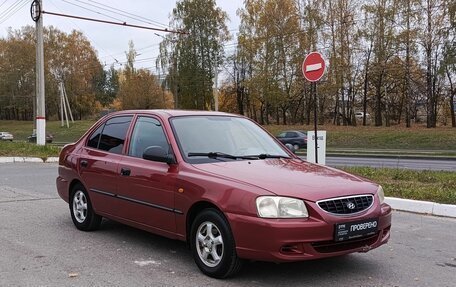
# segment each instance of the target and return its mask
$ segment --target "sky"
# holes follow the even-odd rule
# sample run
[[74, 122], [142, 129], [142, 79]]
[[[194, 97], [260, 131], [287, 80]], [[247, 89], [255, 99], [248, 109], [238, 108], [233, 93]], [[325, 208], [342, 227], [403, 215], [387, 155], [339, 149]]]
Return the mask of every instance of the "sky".
[[[136, 66], [140, 68], [150, 68], [154, 70], [156, 58], [158, 54], [158, 45], [162, 39], [159, 35], [165, 35], [166, 33], [98, 23], [49, 15], [45, 14], [43, 19], [45, 27], [51, 25], [65, 32], [70, 32], [74, 29], [82, 31], [92, 44], [98, 53], [100, 61], [107, 67], [116, 62], [122, 63], [126, 61], [125, 53], [128, 49], [128, 42], [132, 40], [137, 51]], [[176, 5], [176, 1], [162, 0], [108, 0], [43, 0], [43, 11], [94, 18], [117, 22], [125, 22], [132, 24], [158, 28], [166, 28], [169, 24], [169, 16]], [[27, 25], [35, 25], [30, 16], [30, 7], [32, 0], [0, 0], [0, 37], [6, 37], [8, 28], [17, 29]], [[240, 21], [236, 14], [237, 9], [241, 8], [244, 0], [216, 0], [217, 6], [227, 13], [230, 19], [227, 26], [234, 39]], [[135, 14], [134, 18], [142, 17], [148, 19], [140, 22], [125, 16], [125, 13]], [[124, 15], [109, 12], [105, 9], [113, 11], [123, 11]], [[115, 68], [122, 67], [116, 63]]]

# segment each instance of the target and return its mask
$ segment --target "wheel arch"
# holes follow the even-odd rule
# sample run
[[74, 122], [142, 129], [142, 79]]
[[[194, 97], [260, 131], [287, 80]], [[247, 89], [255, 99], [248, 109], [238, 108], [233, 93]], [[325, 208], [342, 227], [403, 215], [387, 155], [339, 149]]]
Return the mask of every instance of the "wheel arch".
[[84, 184], [78, 179], [73, 179], [69, 185], [68, 192], [68, 198], [70, 198], [71, 194], [72, 191], [74, 187], [78, 184], [82, 185], [85, 188]]
[[226, 217], [220, 208], [213, 203], [212, 203], [208, 201], [198, 201], [193, 204], [190, 208], [187, 213], [186, 220], [186, 241], [188, 246], [190, 246], [190, 237], [191, 227], [193, 222], [198, 214], [202, 211], [206, 209], [210, 209], [210, 208], [218, 210], [225, 218], [225, 220], [229, 223]]

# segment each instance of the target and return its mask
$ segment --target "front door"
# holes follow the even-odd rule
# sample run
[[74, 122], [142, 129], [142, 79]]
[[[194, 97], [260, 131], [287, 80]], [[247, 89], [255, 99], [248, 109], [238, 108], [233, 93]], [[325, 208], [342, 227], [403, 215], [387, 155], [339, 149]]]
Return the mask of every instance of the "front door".
[[176, 182], [177, 168], [175, 165], [169, 165], [165, 163], [146, 160], [142, 158], [143, 153], [146, 148], [152, 146], [159, 146], [168, 151], [170, 148], [169, 142], [166, 136], [161, 123], [158, 119], [148, 116], [138, 116], [130, 140], [129, 147], [127, 153], [121, 160], [119, 166], [121, 176], [118, 187], [118, 198], [123, 200], [123, 204], [124, 208], [121, 209], [121, 217], [155, 228], [157, 231], [174, 233], [176, 229], [175, 222], [175, 214], [180, 212], [174, 209], [174, 194], [176, 187], [175, 180]]

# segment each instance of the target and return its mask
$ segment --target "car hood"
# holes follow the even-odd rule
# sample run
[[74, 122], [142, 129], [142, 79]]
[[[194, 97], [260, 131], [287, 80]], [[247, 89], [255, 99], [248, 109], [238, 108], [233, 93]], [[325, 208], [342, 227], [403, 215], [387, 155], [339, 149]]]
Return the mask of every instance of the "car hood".
[[241, 181], [258, 187], [280, 196], [288, 196], [313, 201], [329, 198], [362, 194], [372, 194], [376, 192], [377, 188], [377, 184], [353, 175], [331, 168], [306, 162], [298, 159], [267, 159], [265, 160], [251, 160], [219, 162], [215, 163], [194, 164], [193, 166], [199, 170], [232, 180]]

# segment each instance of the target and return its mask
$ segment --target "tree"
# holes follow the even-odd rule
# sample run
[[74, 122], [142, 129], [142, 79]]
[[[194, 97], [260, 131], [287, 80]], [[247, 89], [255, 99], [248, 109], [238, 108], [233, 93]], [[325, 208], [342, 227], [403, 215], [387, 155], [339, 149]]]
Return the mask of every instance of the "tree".
[[297, 114], [303, 95], [300, 65], [302, 61], [302, 40], [304, 34], [301, 25], [300, 11], [296, 2], [291, 0], [276, 1], [250, 0], [245, 2], [245, 8], [239, 11], [241, 19], [241, 25], [238, 37], [238, 45], [234, 65], [234, 76], [238, 102], [239, 112], [243, 112], [244, 100], [250, 114], [255, 118], [257, 114], [253, 111], [259, 110], [259, 123], [269, 123], [269, 117], [273, 116], [277, 125], [282, 119], [282, 123], [286, 124], [290, 113]]
[[[44, 29], [46, 105], [47, 117], [57, 117], [59, 112], [59, 93], [58, 88], [60, 81], [64, 82], [72, 110], [81, 118], [86, 115], [90, 115], [96, 110], [95, 90], [94, 79], [98, 77], [102, 70], [95, 51], [88, 40], [81, 32], [72, 31], [69, 35], [51, 26]], [[19, 30], [9, 30], [7, 38], [0, 40], [0, 96], [0, 118], [32, 120], [34, 111], [35, 95], [35, 29], [30, 26], [26, 26]]]
[[112, 64], [109, 70], [105, 70], [100, 67], [100, 72], [93, 78], [94, 82], [93, 84], [95, 88], [96, 100], [100, 102], [105, 107], [110, 105], [116, 97], [119, 89], [119, 74]]
[[446, 1], [442, 0], [425, 0], [423, 4], [423, 9], [425, 16], [426, 24], [425, 24], [421, 34], [421, 43], [424, 49], [424, 53], [426, 76], [426, 88], [427, 110], [427, 127], [430, 128], [436, 127], [439, 101], [439, 73], [440, 65], [443, 53], [443, 46], [445, 37], [448, 36], [448, 26], [445, 27], [446, 14], [446, 10], [441, 8]]
[[0, 39], [0, 119], [19, 120], [27, 120], [33, 118], [35, 76], [34, 69], [34, 40], [31, 28], [26, 28], [14, 31], [9, 29], [7, 39]]
[[152, 74], [149, 70], [143, 69], [136, 69], [134, 66], [135, 59], [137, 55], [132, 41], [129, 42], [129, 50], [126, 54], [127, 58], [127, 63], [125, 68], [122, 73], [118, 95], [122, 103], [122, 109], [151, 109], [164, 108], [166, 97], [161, 88], [155, 75]]
[[47, 82], [46, 85], [46, 108], [48, 114], [52, 111], [58, 112], [59, 98], [58, 85], [60, 81], [64, 83], [71, 107], [79, 119], [91, 115], [97, 110], [99, 106], [96, 102], [96, 88], [94, 84], [94, 78], [97, 78], [102, 71], [102, 67], [97, 57], [96, 52], [89, 41], [82, 32], [73, 30], [69, 35], [51, 26], [45, 30], [45, 66]]
[[171, 24], [174, 29], [185, 32], [187, 34], [170, 35], [162, 42], [160, 62], [158, 65], [168, 71], [168, 83], [172, 80], [175, 87], [173, 90], [176, 94], [175, 98], [178, 99], [179, 108], [198, 109], [206, 110], [212, 106], [213, 84], [213, 79], [217, 70], [224, 61], [224, 44], [229, 40], [229, 34], [225, 23], [228, 18], [226, 13], [216, 6], [216, 0], [182, 0], [177, 2], [171, 16]]
[[452, 127], [456, 127], [455, 103], [456, 99], [456, 2], [453, 1], [451, 5], [448, 8], [448, 12], [450, 24], [448, 35], [445, 42], [444, 51], [444, 57], [442, 65], [444, 67], [443, 71], [447, 78], [449, 86], [448, 90], [449, 96], [449, 104], [452, 126]]

